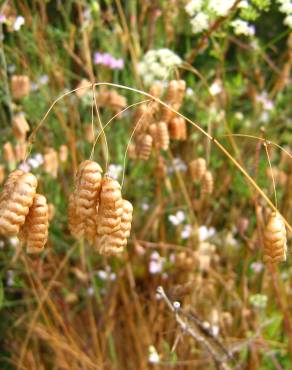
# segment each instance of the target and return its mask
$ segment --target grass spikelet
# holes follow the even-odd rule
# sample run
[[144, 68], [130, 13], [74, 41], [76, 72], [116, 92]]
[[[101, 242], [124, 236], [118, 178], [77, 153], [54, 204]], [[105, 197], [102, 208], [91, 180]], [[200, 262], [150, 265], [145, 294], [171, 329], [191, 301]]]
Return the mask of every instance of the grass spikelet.
[[47, 242], [48, 237], [49, 219], [49, 215], [47, 201], [44, 196], [39, 194], [35, 194], [32, 204], [30, 208], [24, 224], [20, 230], [20, 239], [23, 244], [27, 244], [27, 252], [32, 254], [41, 252]]
[[264, 255], [263, 260], [267, 263], [276, 263], [281, 262], [286, 260], [287, 245], [286, 232], [286, 228], [281, 216], [277, 213], [273, 212], [270, 217], [264, 231]]
[[22, 173], [14, 171], [16, 172], [8, 180], [12, 184], [11, 188], [6, 191], [2, 199], [1, 196], [0, 211], [0, 234], [7, 236], [16, 236], [19, 232], [20, 227], [25, 223], [25, 219], [33, 202], [33, 199], [36, 192], [37, 180], [33, 174], [29, 173]]

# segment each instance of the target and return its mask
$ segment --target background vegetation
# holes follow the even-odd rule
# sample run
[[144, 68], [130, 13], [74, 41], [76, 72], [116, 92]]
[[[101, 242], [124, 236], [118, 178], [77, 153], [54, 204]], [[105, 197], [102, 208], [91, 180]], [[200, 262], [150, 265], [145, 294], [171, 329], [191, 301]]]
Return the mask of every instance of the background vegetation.
[[[291, 258], [273, 269], [262, 264], [263, 232], [271, 207], [226, 155], [195, 126], [187, 124], [187, 141], [171, 141], [168, 151], [155, 150], [147, 161], [128, 158], [125, 152], [134, 127], [135, 106], [118, 115], [105, 129], [109, 154], [102, 134], [95, 147], [93, 158], [121, 182], [124, 174], [123, 193], [134, 205], [132, 232], [125, 252], [121, 257], [104, 258], [85, 243], [74, 241], [68, 231], [66, 209], [77, 165], [89, 157], [93, 147], [91, 82], [108, 82], [146, 91], [154, 81], [161, 80], [165, 87], [171, 79], [182, 79], [187, 83], [184, 101], [179, 111], [218, 140], [257, 183], [264, 193], [274, 202], [272, 174], [275, 180], [279, 211], [289, 223], [292, 215], [291, 108], [290, 70], [292, 61], [291, 2], [282, 0], [219, 1], [149, 0], [59, 1], [18, 0], [2, 2], [0, 9], [0, 149], [0, 182], [16, 167], [29, 169], [38, 176], [41, 190], [51, 205], [51, 223], [48, 247], [38, 256], [26, 254], [16, 238], [0, 239], [1, 282], [0, 287], [0, 321], [1, 369], [215, 369], [292, 369], [292, 275]], [[119, 111], [146, 98], [135, 92], [112, 86], [96, 86], [97, 105], [103, 125]], [[214, 180], [214, 191], [202, 200], [199, 183], [193, 181], [188, 166], [191, 161], [200, 157], [205, 158]], [[27, 155], [17, 153], [18, 139], [12, 123], [20, 115], [29, 123]], [[29, 92], [19, 97], [12, 78], [20, 75], [29, 77]], [[56, 98], [83, 85], [89, 87], [66, 96], [57, 102], [38, 131], [34, 131]], [[94, 137], [100, 130], [98, 117], [94, 109]], [[167, 304], [167, 298], [181, 308], [174, 313]]]

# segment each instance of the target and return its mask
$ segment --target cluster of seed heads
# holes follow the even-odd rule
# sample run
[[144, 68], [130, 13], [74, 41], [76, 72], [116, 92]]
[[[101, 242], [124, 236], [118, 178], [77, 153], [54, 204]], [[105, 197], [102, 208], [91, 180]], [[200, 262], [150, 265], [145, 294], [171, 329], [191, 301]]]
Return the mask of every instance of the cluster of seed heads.
[[277, 213], [273, 212], [270, 216], [264, 232], [264, 262], [269, 263], [276, 263], [281, 262], [286, 260], [287, 244], [285, 224], [281, 216]]
[[205, 159], [203, 158], [197, 158], [189, 163], [189, 168], [192, 181], [200, 183], [201, 187], [201, 196], [204, 197], [208, 194], [212, 194], [214, 187], [214, 181], [212, 173], [207, 169], [207, 164]]
[[115, 255], [121, 253], [127, 244], [127, 239], [130, 234], [133, 208], [130, 202], [126, 201], [122, 197], [120, 184], [108, 175], [102, 176], [102, 169], [95, 161], [86, 160], [79, 165], [75, 180], [75, 188], [69, 199], [68, 214], [68, 219], [69, 229], [72, 235], [77, 239], [84, 238], [99, 251], [102, 255]]
[[[177, 140], [186, 140], [187, 133], [186, 130], [186, 122], [184, 118], [177, 116], [169, 108], [162, 106], [156, 102], [153, 101], [148, 104], [143, 104], [138, 107], [134, 114], [134, 122], [136, 137], [135, 142], [129, 149], [129, 156], [132, 158], [138, 158], [144, 160], [148, 160], [153, 148], [167, 150], [169, 146], [170, 139]], [[177, 110], [181, 107], [186, 89], [185, 81], [181, 80], [171, 80], [163, 99], [166, 103], [174, 109]], [[151, 87], [149, 93], [156, 98], [161, 98], [162, 92], [162, 85], [159, 83], [154, 83]]]
[[36, 193], [38, 183], [36, 177], [31, 173], [25, 173], [20, 170], [14, 170], [8, 177], [4, 185], [0, 198], [0, 234], [4, 236], [18, 236], [22, 244], [27, 246], [28, 253], [38, 253], [43, 249], [47, 241], [48, 235], [49, 219], [49, 215], [47, 202], [44, 196]]

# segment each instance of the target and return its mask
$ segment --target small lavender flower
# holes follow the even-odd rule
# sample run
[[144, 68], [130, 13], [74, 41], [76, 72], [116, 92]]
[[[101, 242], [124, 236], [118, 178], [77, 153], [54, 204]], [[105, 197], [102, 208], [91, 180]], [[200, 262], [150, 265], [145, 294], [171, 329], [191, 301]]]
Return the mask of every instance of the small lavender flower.
[[0, 15], [0, 24], [5, 23], [7, 19], [5, 15], [1, 14]]
[[151, 254], [150, 259], [149, 266], [149, 270], [150, 274], [157, 274], [162, 272], [165, 261], [165, 259], [161, 257], [159, 253], [156, 251]]

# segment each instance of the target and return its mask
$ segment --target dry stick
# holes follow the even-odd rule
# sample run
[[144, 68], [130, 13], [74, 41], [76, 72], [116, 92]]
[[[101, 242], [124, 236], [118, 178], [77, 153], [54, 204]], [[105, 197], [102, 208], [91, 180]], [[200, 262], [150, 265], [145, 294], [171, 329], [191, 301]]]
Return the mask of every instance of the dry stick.
[[[141, 90], [118, 84], [111, 83], [107, 82], [100, 82], [93, 85], [96, 86], [110, 86], [122, 89], [135, 92], [141, 95], [144, 95], [157, 102], [179, 116], [183, 118], [192, 125], [203, 134], [209, 138], [225, 155], [237, 168], [246, 178], [249, 182], [263, 198], [264, 198], [274, 211], [279, 213], [282, 217], [285, 224], [292, 234], [292, 227], [289, 223], [284, 216], [282, 216], [272, 202], [258, 185], [247, 172], [240, 164], [220, 142], [214, 137], [210, 135], [198, 124], [194, 122], [190, 119], [177, 111], [166, 103], [157, 98], [152, 95]], [[74, 89], [62, 95], [54, 101], [47, 112], [43, 118], [33, 131], [29, 138], [29, 143], [33, 143], [32, 142], [38, 130], [47, 117], [50, 112], [58, 101], [60, 101], [63, 97], [81, 89], [92, 88], [92, 83], [90, 85]]]
[[178, 323], [182, 330], [188, 334], [198, 342], [202, 344], [211, 356], [217, 367], [225, 370], [229, 370], [230, 368], [222, 359], [218, 352], [213, 347], [209, 341], [196, 330], [188, 325], [188, 323], [184, 321], [180, 314], [181, 313], [183, 314], [179, 307], [175, 307], [168, 298], [162, 286], [157, 287], [157, 293], [162, 297], [168, 307], [174, 314], [176, 322]]
[[18, 368], [20, 368], [22, 362], [27, 349], [27, 346], [31, 336], [33, 328], [45, 302], [48, 297], [50, 291], [56, 279], [68, 261], [71, 255], [74, 251], [77, 245], [73, 245], [73, 246], [67, 253], [61, 262], [58, 268], [55, 272], [41, 298], [37, 309], [35, 312], [33, 317], [30, 323], [25, 339], [21, 348], [20, 355], [18, 363]]

